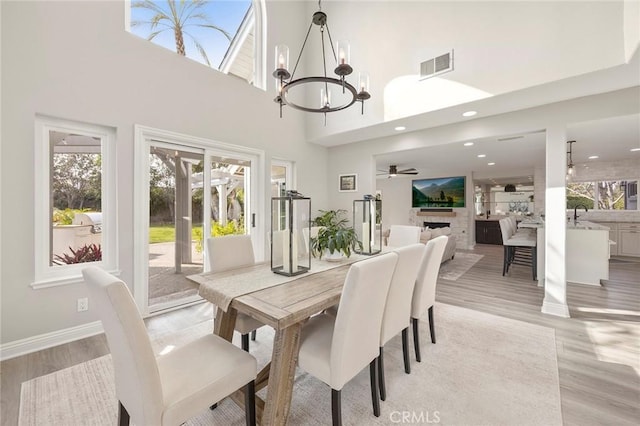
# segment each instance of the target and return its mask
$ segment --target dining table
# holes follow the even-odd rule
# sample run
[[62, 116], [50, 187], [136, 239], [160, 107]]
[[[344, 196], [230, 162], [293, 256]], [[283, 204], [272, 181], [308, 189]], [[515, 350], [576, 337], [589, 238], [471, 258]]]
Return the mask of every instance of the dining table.
[[[290, 409], [302, 325], [309, 317], [339, 303], [345, 278], [352, 263], [371, 257], [353, 254], [336, 263], [313, 258], [309, 272], [291, 277], [273, 273], [268, 262], [214, 273], [207, 272], [186, 277], [199, 285], [199, 295], [218, 307], [214, 325], [214, 333], [227, 340], [232, 340], [237, 313], [245, 314], [275, 329], [271, 361], [256, 376], [256, 392], [266, 387], [266, 401], [256, 395], [256, 418], [260, 425], [286, 425]], [[238, 405], [244, 406], [243, 389], [230, 396]]]

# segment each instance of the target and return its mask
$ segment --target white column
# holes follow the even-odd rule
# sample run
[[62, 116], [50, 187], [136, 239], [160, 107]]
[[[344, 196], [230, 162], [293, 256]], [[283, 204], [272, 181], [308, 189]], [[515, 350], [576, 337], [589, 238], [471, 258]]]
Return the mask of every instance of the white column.
[[566, 195], [565, 191], [566, 157], [566, 129], [564, 125], [554, 125], [546, 129], [546, 172], [545, 207], [545, 295], [541, 309], [543, 313], [565, 317], [569, 317], [569, 311], [566, 298], [566, 271], [565, 262], [566, 240]]

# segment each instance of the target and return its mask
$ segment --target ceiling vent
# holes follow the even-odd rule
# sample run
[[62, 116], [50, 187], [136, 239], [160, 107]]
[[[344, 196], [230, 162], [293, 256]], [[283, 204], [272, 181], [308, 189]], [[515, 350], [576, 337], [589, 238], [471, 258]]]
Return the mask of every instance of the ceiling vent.
[[451, 51], [439, 56], [430, 59], [425, 61], [420, 64], [420, 80], [428, 78], [454, 70], [453, 61], [453, 49]]

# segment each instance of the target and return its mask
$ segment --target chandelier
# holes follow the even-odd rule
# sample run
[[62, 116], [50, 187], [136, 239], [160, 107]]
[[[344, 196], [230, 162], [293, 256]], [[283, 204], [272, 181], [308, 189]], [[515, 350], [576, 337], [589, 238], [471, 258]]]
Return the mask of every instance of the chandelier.
[[[363, 72], [359, 73], [358, 90], [344, 78], [353, 72], [350, 62], [350, 46], [348, 41], [337, 41], [335, 50], [327, 22], [327, 15], [321, 11], [321, 5], [319, 0], [319, 10], [314, 13], [299, 54], [292, 72], [289, 72], [289, 49], [285, 44], [277, 45], [275, 51], [275, 60], [276, 68], [272, 75], [276, 78], [277, 90], [277, 95], [274, 101], [280, 105], [280, 115], [282, 119], [282, 109], [284, 105], [303, 111], [325, 114], [325, 125], [326, 123], [326, 113], [338, 111], [348, 108], [358, 101], [362, 107], [361, 113], [364, 113], [364, 101], [370, 98], [369, 89], [369, 75]], [[313, 25], [319, 26], [323, 69], [323, 75], [296, 78], [295, 74], [310, 34]], [[320, 84], [320, 102], [316, 107], [295, 98], [292, 94], [294, 88], [310, 87], [314, 84]], [[327, 76], [327, 59], [325, 39], [325, 31], [328, 39], [330, 55], [335, 63], [334, 73], [338, 78]], [[340, 101], [332, 104], [330, 88], [337, 88], [345, 95], [340, 97]]]
[[567, 153], [568, 157], [567, 158], [567, 170], [566, 179], [569, 180], [572, 178], [575, 172], [575, 169], [572, 158], [572, 144], [576, 142], [575, 140], [567, 141], [569, 145]]

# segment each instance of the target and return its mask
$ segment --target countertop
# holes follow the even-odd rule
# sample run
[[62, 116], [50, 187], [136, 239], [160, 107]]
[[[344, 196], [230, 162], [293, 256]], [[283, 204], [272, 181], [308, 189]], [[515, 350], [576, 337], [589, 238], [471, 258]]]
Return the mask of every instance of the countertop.
[[575, 229], [600, 230], [609, 230], [610, 228], [606, 226], [597, 223], [586, 221], [580, 221], [575, 222], [571, 219], [567, 224], [566, 230]]
[[[481, 216], [477, 216], [475, 217], [475, 221], [498, 221], [504, 218], [506, 218], [509, 216], [501, 215], [489, 215], [491, 216], [487, 219], [486, 217]], [[527, 216], [517, 216], [517, 221], [519, 222], [528, 218]]]
[[[566, 227], [567, 230], [609, 230], [610, 228], [606, 226], [597, 223], [586, 221], [579, 221], [575, 222], [571, 220], [567, 222]], [[519, 227], [526, 228], [544, 228], [544, 223], [537, 222], [533, 221], [524, 221], [519, 224]]]

